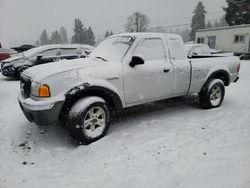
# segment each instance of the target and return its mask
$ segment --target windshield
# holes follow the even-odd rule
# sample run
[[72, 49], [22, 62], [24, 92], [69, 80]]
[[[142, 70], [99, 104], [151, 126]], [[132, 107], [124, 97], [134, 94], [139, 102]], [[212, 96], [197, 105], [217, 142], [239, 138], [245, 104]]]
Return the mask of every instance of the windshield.
[[90, 58], [97, 58], [101, 59], [105, 61], [111, 61], [120, 62], [127, 51], [133, 42], [133, 37], [129, 36], [115, 36], [117, 37], [112, 37], [108, 38], [101, 43], [90, 55]]

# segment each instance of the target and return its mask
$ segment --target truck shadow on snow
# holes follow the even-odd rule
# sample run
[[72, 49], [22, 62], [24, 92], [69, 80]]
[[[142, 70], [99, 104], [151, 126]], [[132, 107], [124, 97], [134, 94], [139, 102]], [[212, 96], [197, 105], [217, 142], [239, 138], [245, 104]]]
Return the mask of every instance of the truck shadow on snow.
[[[12, 81], [19, 81], [19, 79], [12, 77], [14, 78], [10, 77], [0, 77], [0, 80], [5, 81], [9, 81], [7, 82]], [[1, 75], [1, 71], [0, 73]]]
[[178, 97], [170, 99], [163, 100], [134, 107], [129, 108], [123, 111], [123, 113], [113, 118], [113, 120], [111, 128], [112, 129], [109, 133], [113, 131], [115, 131], [116, 127], [123, 126], [121, 125], [126, 124], [131, 121], [140, 123], [141, 121], [150, 120], [157, 118], [158, 114], [160, 116], [164, 115], [165, 117], [172, 116], [176, 114], [188, 112], [189, 110], [200, 109], [199, 100], [198, 96], [196, 95], [190, 95], [188, 96], [182, 97]]
[[[117, 131], [129, 129], [129, 127], [135, 124], [139, 124], [144, 121], [149, 121], [153, 119], [161, 118], [162, 116], [167, 117], [171, 117], [178, 114], [183, 113], [200, 108], [199, 106], [198, 97], [193, 95], [193, 96], [180, 97], [176, 98], [159, 101], [138, 106], [129, 108], [123, 111], [123, 113], [114, 117], [111, 124], [110, 129], [107, 134], [111, 135]], [[29, 123], [30, 124], [23, 126], [26, 127], [24, 131], [23, 142], [21, 142], [21, 146], [27, 143], [31, 143], [34, 145], [42, 147], [49, 149], [50, 148], [62, 147], [73, 148], [79, 144], [72, 140], [67, 130], [62, 128], [60, 122], [53, 126], [39, 126]]]

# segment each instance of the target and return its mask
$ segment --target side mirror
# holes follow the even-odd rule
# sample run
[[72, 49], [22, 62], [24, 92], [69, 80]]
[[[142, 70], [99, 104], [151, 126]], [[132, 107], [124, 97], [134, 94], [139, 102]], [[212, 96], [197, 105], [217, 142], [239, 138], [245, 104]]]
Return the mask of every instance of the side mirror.
[[131, 62], [128, 64], [132, 67], [135, 67], [137, 65], [141, 65], [145, 63], [144, 59], [142, 55], [134, 55], [132, 58]]
[[38, 60], [42, 58], [44, 56], [42, 54], [38, 54], [37, 57]]

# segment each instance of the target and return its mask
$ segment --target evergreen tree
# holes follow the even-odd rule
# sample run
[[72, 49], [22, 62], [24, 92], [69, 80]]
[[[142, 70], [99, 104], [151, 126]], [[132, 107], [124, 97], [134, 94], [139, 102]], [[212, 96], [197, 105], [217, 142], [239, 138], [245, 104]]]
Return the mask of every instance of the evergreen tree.
[[95, 44], [95, 36], [90, 26], [89, 27], [85, 32], [85, 36], [86, 36], [84, 43], [87, 44], [94, 46]]
[[228, 26], [228, 25], [227, 21], [226, 21], [224, 16], [220, 18], [218, 22], [218, 20], [215, 21], [213, 27], [223, 27]]
[[228, 26], [228, 24], [225, 18], [225, 16], [222, 16], [219, 21], [219, 24], [221, 27]]
[[193, 42], [195, 39], [195, 34], [198, 29], [204, 29], [206, 27], [205, 20], [205, 15], [207, 12], [206, 13], [205, 8], [202, 2], [200, 1], [199, 1], [193, 13], [194, 13], [194, 15], [192, 19], [191, 29], [192, 28], [190, 35], [190, 38]]
[[67, 31], [62, 25], [60, 28], [60, 33], [61, 41], [63, 44], [68, 43], [68, 40]]
[[211, 21], [208, 21], [206, 28], [209, 29], [207, 28], [212, 28], [213, 27]]
[[217, 19], [214, 24], [214, 27], [220, 27], [220, 25]]
[[34, 46], [38, 47], [39, 45], [40, 47], [40, 42], [39, 41], [35, 41]]
[[189, 36], [190, 32], [190, 30], [191, 29], [188, 28], [184, 29], [181, 31], [181, 35], [183, 39], [184, 42], [188, 42], [190, 38]]
[[82, 23], [83, 22], [79, 19], [75, 19], [74, 23], [73, 34], [71, 41], [73, 43], [78, 43], [83, 44], [85, 42], [86, 38], [85, 34], [86, 30], [86, 29]]
[[44, 45], [49, 44], [49, 38], [46, 30], [44, 29], [40, 36], [40, 45]]
[[51, 36], [51, 38], [50, 43], [53, 44], [61, 44], [62, 42], [61, 37], [58, 31], [54, 31]]
[[104, 36], [105, 38], [109, 36], [112, 36], [113, 34], [112, 29], [110, 32], [107, 30]]
[[107, 30], [104, 36], [106, 39], [109, 35], [109, 31]]
[[136, 12], [134, 13], [130, 16], [127, 18], [127, 22], [125, 26], [126, 31], [129, 32], [146, 32], [150, 23], [150, 21], [148, 17], [144, 14], [139, 12]]
[[226, 14], [225, 18], [227, 22], [230, 26], [237, 25], [246, 24], [250, 24], [250, 0], [226, 0], [227, 4], [228, 2], [228, 6], [227, 8], [223, 8], [226, 13]]

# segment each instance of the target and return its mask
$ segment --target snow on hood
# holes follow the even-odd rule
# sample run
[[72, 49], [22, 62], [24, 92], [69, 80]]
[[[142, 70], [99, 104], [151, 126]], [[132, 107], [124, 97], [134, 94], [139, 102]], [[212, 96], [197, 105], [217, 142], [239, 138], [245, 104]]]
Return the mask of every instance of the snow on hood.
[[4, 60], [3, 63], [10, 63], [17, 60], [25, 58], [24, 57], [24, 56], [20, 54], [12, 56], [9, 58]]
[[38, 82], [47, 77], [53, 75], [69, 71], [79, 69], [85, 68], [89, 68], [93, 67], [106, 65], [106, 63], [100, 60], [94, 60], [89, 58], [83, 59], [79, 58], [81, 59], [67, 60], [62, 60], [58, 62], [55, 62], [42, 65], [35, 66], [28, 69], [22, 73], [26, 76], [30, 77], [33, 81], [37, 81]]

